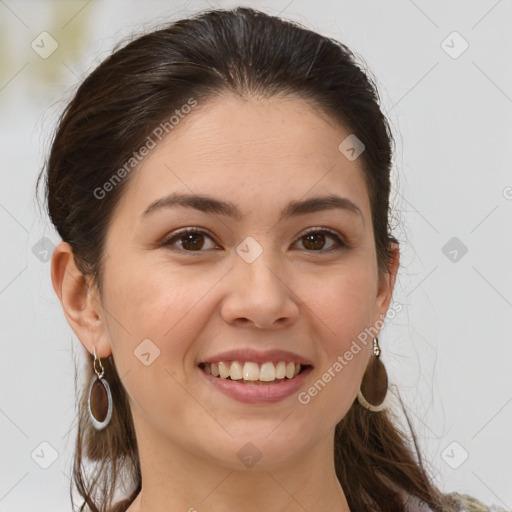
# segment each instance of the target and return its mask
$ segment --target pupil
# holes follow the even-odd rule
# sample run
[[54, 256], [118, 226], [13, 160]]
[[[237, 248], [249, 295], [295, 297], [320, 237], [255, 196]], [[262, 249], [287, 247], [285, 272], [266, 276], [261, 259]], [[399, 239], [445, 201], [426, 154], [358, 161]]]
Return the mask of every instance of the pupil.
[[[185, 249], [200, 249], [202, 246], [202, 244], [198, 242], [198, 239], [203, 236], [200, 234], [189, 233], [184, 235], [184, 240], [182, 245], [183, 245]], [[185, 246], [189, 243], [189, 247]]]
[[[311, 248], [316, 249], [320, 249], [323, 247], [325, 240], [325, 236], [322, 234], [310, 234], [305, 237], [308, 242], [312, 242], [313, 247]], [[314, 240], [320, 238], [320, 243], [315, 243]]]

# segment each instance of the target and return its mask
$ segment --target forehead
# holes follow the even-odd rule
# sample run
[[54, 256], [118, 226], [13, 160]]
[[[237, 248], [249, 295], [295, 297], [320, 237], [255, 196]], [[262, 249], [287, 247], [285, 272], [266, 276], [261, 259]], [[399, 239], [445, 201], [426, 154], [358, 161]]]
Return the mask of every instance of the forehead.
[[177, 191], [189, 193], [206, 193], [234, 201], [239, 197], [248, 204], [238, 203], [241, 210], [249, 210], [256, 205], [268, 207], [267, 201], [274, 203], [282, 196], [283, 201], [334, 192], [357, 199], [362, 210], [369, 208], [361, 158], [351, 161], [337, 148], [351, 133], [305, 100], [293, 96], [265, 99], [244, 99], [226, 95], [199, 105], [177, 125], [162, 142], [149, 152], [131, 177], [119, 206], [128, 204], [131, 213], [144, 211], [150, 203], [162, 195]]

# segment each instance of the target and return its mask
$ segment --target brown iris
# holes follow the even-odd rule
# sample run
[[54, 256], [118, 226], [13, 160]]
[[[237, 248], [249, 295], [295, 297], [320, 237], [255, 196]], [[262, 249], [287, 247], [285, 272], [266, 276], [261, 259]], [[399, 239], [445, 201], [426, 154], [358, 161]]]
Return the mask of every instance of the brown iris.
[[196, 250], [201, 249], [204, 243], [204, 238], [203, 234], [199, 233], [186, 233], [181, 236], [182, 244], [183, 248], [187, 250]]
[[[322, 249], [325, 243], [325, 235], [321, 233], [313, 233], [315, 234], [310, 234], [306, 235], [303, 237], [307, 242], [307, 243], [311, 242], [313, 246], [309, 248], [316, 250], [321, 249]], [[306, 241], [304, 245], [307, 249]]]

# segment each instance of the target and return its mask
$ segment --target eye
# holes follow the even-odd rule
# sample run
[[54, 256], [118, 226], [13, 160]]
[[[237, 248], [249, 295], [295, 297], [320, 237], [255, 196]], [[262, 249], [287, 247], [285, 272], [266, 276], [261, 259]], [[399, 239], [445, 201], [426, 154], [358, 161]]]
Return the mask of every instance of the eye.
[[[181, 247], [177, 248], [189, 252], [201, 252], [205, 245], [205, 239], [208, 239], [213, 242], [213, 239], [204, 231], [194, 228], [187, 228], [180, 231], [170, 238], [163, 242], [163, 245], [168, 246], [173, 246], [178, 242], [180, 242]], [[218, 247], [214, 242], [212, 247], [206, 247], [206, 249]]]
[[[173, 248], [178, 243], [179, 245], [177, 249], [189, 252], [202, 252], [201, 249], [213, 249], [218, 247], [213, 240], [212, 237], [202, 230], [197, 228], [186, 228], [177, 232], [170, 238], [163, 242], [163, 246], [169, 246]], [[303, 245], [308, 252], [325, 252], [341, 250], [348, 247], [335, 232], [324, 228], [313, 228], [300, 237], [296, 243], [302, 241]], [[325, 249], [326, 242], [330, 239], [334, 241], [331, 246]], [[211, 242], [209, 248], [207, 241]]]
[[[310, 252], [326, 252], [340, 250], [348, 247], [335, 232], [324, 228], [322, 229], [314, 228], [300, 237], [298, 241], [303, 240], [303, 246]], [[322, 251], [325, 247], [326, 240], [329, 239], [334, 240], [334, 246]]]

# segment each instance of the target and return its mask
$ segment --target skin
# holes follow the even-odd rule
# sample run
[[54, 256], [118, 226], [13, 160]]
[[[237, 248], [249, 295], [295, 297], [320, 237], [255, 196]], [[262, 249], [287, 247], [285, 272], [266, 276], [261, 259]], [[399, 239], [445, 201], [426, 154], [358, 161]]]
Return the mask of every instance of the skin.
[[[68, 244], [63, 242], [55, 250], [52, 261], [52, 281], [70, 325], [86, 349], [104, 358], [112, 353], [130, 401], [140, 454], [143, 489], [128, 511], [200, 510], [293, 511], [349, 510], [345, 494], [336, 477], [332, 457], [334, 429], [353, 403], [372, 350], [369, 342], [307, 405], [299, 403], [296, 394], [272, 404], [243, 404], [219, 392], [204, 377], [196, 365], [207, 357], [232, 348], [286, 349], [310, 359], [314, 367], [300, 391], [307, 390], [347, 350], [360, 333], [387, 314], [399, 263], [399, 250], [395, 247], [388, 273], [378, 274], [369, 199], [360, 160], [349, 161], [337, 147], [351, 133], [298, 97], [244, 100], [226, 95], [200, 106], [185, 118], [166, 139], [151, 152], [132, 175], [111, 220], [106, 239], [102, 294], [79, 273]], [[140, 220], [148, 205], [172, 192], [201, 193], [234, 203], [241, 209], [242, 220], [182, 207], [158, 209]], [[331, 194], [348, 198], [360, 208], [363, 216], [341, 209], [320, 211], [278, 221], [279, 212], [290, 201]], [[209, 234], [194, 245], [175, 238], [173, 246], [164, 244], [179, 228], [200, 228]], [[236, 247], [250, 235], [264, 250], [254, 262], [248, 263], [237, 254]], [[140, 363], [133, 350], [148, 337], [161, 353], [148, 367]], [[337, 240], [329, 236], [309, 244], [303, 233], [309, 228], [333, 229], [348, 246], [336, 252]], [[250, 441], [262, 456], [252, 468], [244, 467], [236, 453]]]

